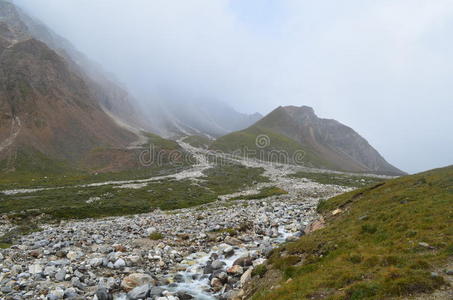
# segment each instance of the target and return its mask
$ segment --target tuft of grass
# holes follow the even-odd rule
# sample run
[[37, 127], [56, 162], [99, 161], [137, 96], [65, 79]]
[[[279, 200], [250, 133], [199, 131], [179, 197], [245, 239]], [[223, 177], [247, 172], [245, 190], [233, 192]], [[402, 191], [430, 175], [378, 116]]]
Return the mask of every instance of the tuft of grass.
[[256, 200], [266, 198], [273, 196], [283, 195], [288, 194], [288, 192], [280, 188], [274, 186], [272, 187], [266, 187], [261, 189], [259, 193], [250, 195], [239, 196], [229, 199], [233, 201], [236, 200]]
[[253, 278], [255, 276], [263, 277], [267, 271], [267, 266], [265, 264], [262, 264], [258, 265], [253, 269], [252, 274]]
[[164, 235], [162, 233], [158, 232], [153, 232], [155, 233], [151, 233], [149, 236], [149, 239], [154, 240], [160, 240], [164, 238]]
[[[414, 175], [402, 177], [373, 185], [326, 200], [318, 208], [326, 221], [326, 227], [302, 237], [298, 241], [286, 244], [272, 252], [268, 267], [281, 272], [284, 281], [273, 283], [274, 289], [262, 290], [251, 298], [257, 300], [271, 299], [288, 300], [311, 299], [317, 295], [330, 299], [385, 299], [435, 291], [445, 284], [445, 280], [431, 272], [443, 267], [453, 255], [453, 212], [451, 208], [453, 201], [453, 166]], [[330, 213], [337, 208], [343, 209], [346, 213], [334, 216]], [[418, 244], [422, 242], [427, 243], [429, 247]], [[289, 283], [285, 280], [289, 278], [293, 278]]]
[[298, 172], [290, 175], [291, 177], [300, 178], [304, 178], [323, 184], [328, 184], [344, 186], [351, 187], [364, 187], [370, 185], [379, 183], [384, 181], [385, 179], [379, 177], [375, 177], [356, 175], [345, 174], [335, 173], [313, 172]]

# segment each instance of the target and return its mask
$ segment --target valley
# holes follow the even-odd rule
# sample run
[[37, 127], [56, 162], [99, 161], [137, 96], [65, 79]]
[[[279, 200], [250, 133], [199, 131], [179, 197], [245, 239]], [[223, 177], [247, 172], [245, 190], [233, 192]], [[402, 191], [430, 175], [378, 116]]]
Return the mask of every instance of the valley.
[[[353, 5], [354, 15], [341, 16], [347, 11], [326, 2], [310, 18], [299, 15], [316, 7], [317, 3], [275, 1], [268, 14], [282, 14], [273, 21], [263, 9], [270, 3], [260, 3], [259, 11], [253, 1], [234, 1], [240, 6], [247, 2], [247, 9], [239, 15], [233, 1], [201, 1], [189, 2], [147, 1], [50, 1], [0, 0], [0, 300], [303, 300], [453, 299], [453, 175], [451, 137], [445, 134], [451, 126], [451, 85], [442, 93], [442, 84], [449, 82], [448, 69], [438, 73], [429, 68], [440, 68], [443, 51], [429, 52], [425, 40], [437, 46], [437, 38], [447, 41], [449, 35], [422, 36], [406, 29], [427, 33], [445, 20], [436, 14], [448, 10], [439, 3], [434, 14], [429, 5], [397, 4], [387, 13], [377, 2], [371, 7], [373, 26], [361, 26], [367, 13], [359, 10], [370, 4]], [[388, 28], [398, 28], [398, 34], [389, 41], [392, 46], [379, 61], [382, 34], [395, 33]], [[360, 17], [349, 34], [342, 38], [340, 32], [356, 15]], [[344, 17], [348, 20], [327, 33], [323, 31]], [[410, 14], [417, 26], [410, 26], [409, 18], [399, 18], [402, 12]], [[425, 54], [426, 65], [412, 66]], [[327, 10], [329, 22], [318, 24]], [[403, 20], [404, 25], [389, 23], [388, 19]], [[252, 15], [257, 12], [266, 17], [259, 21]], [[361, 70], [371, 60], [378, 65]], [[367, 47], [373, 48], [373, 56], [366, 52]], [[410, 45], [401, 37], [410, 37]], [[349, 43], [359, 38], [357, 46]], [[80, 9], [83, 18], [75, 17]]]
[[[245, 161], [238, 159], [234, 160], [235, 169], [247, 170], [248, 181], [241, 180], [241, 184], [226, 181], [216, 182], [216, 166], [205, 158], [206, 150], [193, 147], [181, 141], [180, 146], [197, 158], [197, 162], [192, 168], [170, 175], [140, 180], [103, 182], [71, 187], [54, 187], [44, 191], [30, 190], [1, 191], [9, 200], [2, 199], [1, 206], [4, 214], [5, 203], [15, 203], [23, 210], [12, 213], [10, 218], [3, 218], [1, 229], [4, 244], [7, 237], [15, 237], [14, 246], [2, 251], [4, 259], [20, 250], [23, 259], [14, 264], [4, 279], [20, 278], [21, 282], [29, 287], [21, 294], [31, 298], [39, 296], [34, 292], [44, 288], [51, 293], [60, 293], [61, 286], [67, 286], [70, 291], [87, 296], [95, 294], [101, 285], [119, 295], [126, 292], [120, 283], [127, 274], [151, 274], [159, 282], [153, 290], [186, 293], [198, 299], [213, 299], [223, 294], [231, 294], [240, 290], [222, 290], [223, 284], [215, 283], [212, 287], [212, 273], [205, 272], [209, 261], [221, 264], [216, 274], [229, 268], [236, 259], [248, 257], [255, 265], [264, 261], [265, 253], [283, 241], [296, 238], [316, 217], [316, 209], [318, 201], [352, 189], [336, 185], [321, 184], [302, 178], [290, 177], [301, 168], [290, 165], [276, 165], [259, 161]], [[99, 211], [97, 217], [129, 214], [154, 210], [152, 206], [141, 205], [136, 210], [112, 204], [120, 197], [124, 197], [130, 206], [135, 205], [131, 198], [140, 199], [138, 192], [157, 188], [167, 190], [157, 194], [161, 204], [157, 203], [154, 212], [144, 214], [102, 219], [84, 219]], [[39, 218], [43, 219], [38, 228], [31, 230], [36, 232], [24, 236], [12, 235], [24, 224], [16, 223], [15, 218], [34, 218], [33, 222], [39, 223]], [[263, 190], [270, 187], [277, 187], [285, 192], [274, 196], [271, 192], [258, 200], [252, 199]], [[232, 286], [240, 287], [240, 279], [248, 265], [238, 273], [226, 275], [233, 282]], [[49, 203], [47, 208], [42, 208], [47, 194], [56, 194], [55, 200]], [[36, 282], [43, 285], [38, 289], [32, 282], [41, 274], [50, 279]], [[79, 207], [71, 194], [83, 199], [83, 205]], [[39, 203], [40, 208], [32, 206], [25, 211], [26, 203]], [[64, 220], [78, 215], [85, 220], [79, 221]], [[118, 198], [104, 195], [121, 190]], [[84, 193], [93, 188], [100, 193], [101, 197], [95, 197], [96, 193]], [[194, 208], [173, 209], [195, 204]], [[51, 263], [54, 259], [61, 260], [61, 265]], [[66, 280], [57, 280], [63, 272]], [[154, 233], [159, 233], [158, 238], [150, 237]], [[249, 170], [261, 170], [253, 175]], [[53, 217], [46, 220], [43, 213]], [[177, 201], [173, 207], [168, 202]], [[72, 204], [65, 204], [64, 197]], [[232, 253], [225, 256], [226, 249]], [[191, 196], [195, 202], [190, 202]]]

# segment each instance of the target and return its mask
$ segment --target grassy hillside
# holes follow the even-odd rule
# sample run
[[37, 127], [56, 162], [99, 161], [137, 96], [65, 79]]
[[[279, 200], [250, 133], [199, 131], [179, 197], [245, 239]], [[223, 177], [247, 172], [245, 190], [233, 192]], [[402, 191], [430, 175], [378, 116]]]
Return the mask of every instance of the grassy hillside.
[[[219, 138], [210, 147], [209, 149], [221, 151], [228, 153], [234, 153], [251, 158], [256, 158], [267, 161], [286, 163], [294, 163], [311, 167], [330, 168], [335, 168], [330, 164], [322, 159], [309, 149], [304, 148], [294, 140], [266, 129], [261, 128], [257, 126], [252, 126], [247, 129], [229, 134]], [[264, 135], [268, 137], [268, 146], [261, 148], [256, 145], [257, 139], [260, 135]], [[277, 153], [288, 153], [283, 157]]]
[[[129, 180], [147, 178], [152, 176], [165, 175], [174, 173], [181, 169], [189, 167], [190, 159], [186, 159], [184, 151], [175, 141], [165, 139], [159, 136], [146, 132], [147, 143], [135, 149], [112, 148], [106, 147], [95, 147], [80, 160], [71, 161], [55, 159], [31, 148], [21, 147], [13, 152], [14, 164], [7, 158], [0, 160], [0, 190], [9, 189], [48, 186], [58, 186], [89, 183], [111, 180]], [[142, 165], [139, 159], [141, 152], [146, 151], [144, 158], [151, 161], [151, 148], [155, 155], [154, 163], [150, 165]]]
[[205, 148], [209, 147], [212, 143], [213, 141], [206, 137], [194, 135], [192, 136], [190, 136], [184, 139], [184, 142], [195, 147], [200, 148]]
[[453, 262], [453, 166], [410, 176], [403, 177], [344, 194], [320, 203], [318, 210], [325, 217], [326, 227], [304, 236], [295, 242], [286, 244], [274, 252], [270, 257], [268, 265], [259, 267], [255, 273], [249, 293], [255, 292], [253, 300], [276, 299], [282, 300], [311, 299], [383, 299], [431, 292], [444, 286], [448, 275], [443, 270], [448, 262]]

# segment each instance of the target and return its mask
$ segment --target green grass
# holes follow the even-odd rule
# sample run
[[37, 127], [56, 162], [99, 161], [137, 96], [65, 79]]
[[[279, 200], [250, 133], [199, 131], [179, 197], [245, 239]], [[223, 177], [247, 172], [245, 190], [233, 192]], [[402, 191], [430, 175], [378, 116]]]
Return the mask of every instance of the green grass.
[[33, 224], [33, 231], [39, 227], [34, 217], [38, 217], [43, 222], [51, 222], [63, 219], [73, 219], [96, 218], [134, 214], [150, 212], [157, 208], [164, 210], [171, 210], [183, 208], [187, 208], [212, 202], [218, 199], [219, 195], [234, 193], [255, 183], [268, 180], [261, 174], [265, 171], [260, 168], [249, 168], [238, 165], [219, 166], [204, 171], [207, 176], [197, 182], [186, 180], [179, 181], [173, 180], [163, 180], [159, 182], [152, 182], [144, 187], [137, 189], [119, 189], [112, 185], [93, 187], [80, 187], [68, 186], [64, 188], [41, 191], [32, 193], [13, 195], [0, 195], [0, 214], [8, 215], [11, 220], [18, 224], [17, 229], [4, 237], [0, 237], [0, 244], [6, 247], [12, 244], [16, 238], [29, 232], [28, 224]]
[[386, 179], [381, 178], [356, 175], [342, 174], [327, 173], [301, 172], [296, 173], [289, 176], [297, 178], [306, 178], [319, 183], [324, 184], [331, 184], [350, 187], [361, 187], [382, 182]]
[[234, 201], [235, 200], [256, 200], [266, 198], [273, 196], [288, 194], [288, 192], [280, 188], [274, 186], [272, 187], [266, 187], [261, 189], [259, 193], [255, 194], [240, 196], [235, 197], [230, 199], [230, 200]]
[[[273, 299], [285, 300], [294, 299], [383, 299], [391, 297], [402, 297], [419, 293], [430, 292], [441, 287], [444, 283], [442, 276], [432, 276], [431, 272], [441, 269], [453, 255], [453, 166], [435, 170], [411, 176], [407, 176], [377, 184], [332, 198], [319, 206], [319, 210], [325, 217], [327, 226], [292, 243], [286, 244], [272, 253], [267, 268], [276, 270], [282, 274], [283, 281], [273, 283], [277, 288], [258, 291], [252, 299], [256, 300]], [[344, 212], [334, 217], [331, 212], [340, 207]], [[418, 243], [427, 243], [433, 248], [427, 248]]]
[[268, 182], [268, 178], [261, 175], [265, 172], [263, 168], [249, 168], [242, 165], [231, 164], [229, 165], [222, 165], [209, 169], [204, 172], [207, 176], [200, 185], [204, 186], [218, 195], [223, 195], [233, 193], [241, 190], [255, 183], [264, 182]]
[[[171, 153], [177, 151], [184, 151], [177, 142], [165, 139], [150, 133], [144, 133], [148, 139], [148, 143], [144, 146], [143, 150], [149, 150], [150, 145], [154, 147], [156, 151], [162, 151], [159, 159], [159, 164], [154, 164], [148, 167], [141, 166], [137, 164], [126, 170], [114, 172], [93, 172], [97, 167], [102, 169], [104, 165], [108, 165], [112, 163], [110, 160], [115, 158], [108, 155], [95, 156], [94, 161], [90, 161], [89, 156], [99, 153], [108, 152], [109, 148], [97, 147], [91, 150], [87, 155], [88, 161], [75, 161], [71, 163], [62, 160], [52, 159], [40, 152], [29, 148], [22, 147], [17, 152], [12, 166], [10, 167], [7, 159], [0, 160], [0, 190], [11, 189], [37, 187], [62, 186], [116, 180], [130, 180], [148, 178], [154, 176], [165, 175], [177, 172], [185, 168], [190, 167], [190, 159], [183, 159], [175, 163], [176, 157]], [[134, 159], [138, 159], [138, 155], [142, 150], [138, 149], [137, 151], [132, 150], [127, 154]]]
[[256, 276], [263, 277], [266, 272], [267, 272], [267, 268], [265, 264], [260, 264], [254, 268], [252, 272], [252, 276]]
[[195, 136], [190, 136], [184, 139], [184, 142], [194, 147], [201, 148], [207, 148], [211, 145], [213, 141], [208, 138], [202, 136], [198, 136], [194, 135]]
[[142, 145], [145, 146], [152, 145], [156, 147], [156, 148], [163, 149], [171, 151], [177, 150], [181, 150], [182, 149], [176, 141], [165, 139], [155, 134], [154, 134], [147, 132], [143, 132], [143, 133], [148, 139], [148, 144]]
[[[257, 126], [252, 126], [250, 128], [232, 133], [221, 137], [212, 143], [210, 149], [227, 153], [231, 153], [249, 158], [255, 158], [266, 161], [277, 163], [290, 163], [312, 167], [329, 168], [334, 170], [334, 166], [319, 157], [315, 152], [305, 148], [295, 141], [285, 136]], [[266, 135], [269, 139], [270, 144], [262, 149], [256, 146], [257, 137], [261, 135]]]
[[36, 216], [44, 213], [52, 219], [78, 219], [125, 215], [149, 212], [157, 208], [168, 210], [186, 208], [211, 202], [217, 200], [218, 196], [239, 191], [255, 182], [261, 182], [268, 179], [260, 175], [265, 171], [260, 168], [248, 168], [236, 165], [229, 166], [218, 166], [205, 171], [207, 177], [196, 183], [190, 180], [163, 180], [159, 182], [150, 182], [147, 186], [137, 189], [119, 189], [112, 185], [108, 185], [96, 187], [77, 187], [69, 186], [65, 188], [48, 190], [31, 193], [14, 195], [0, 195], [0, 213], [21, 216]]
[[23, 188], [44, 187], [56, 187], [77, 185], [108, 181], [133, 180], [143, 179], [157, 176], [173, 174], [191, 166], [188, 165], [179, 165], [175, 166], [166, 164], [164, 165], [146, 168], [116, 172], [98, 173], [100, 174], [74, 170], [60, 173], [62, 174], [50, 173], [18, 172], [2, 174], [0, 181], [0, 190], [6, 190]]

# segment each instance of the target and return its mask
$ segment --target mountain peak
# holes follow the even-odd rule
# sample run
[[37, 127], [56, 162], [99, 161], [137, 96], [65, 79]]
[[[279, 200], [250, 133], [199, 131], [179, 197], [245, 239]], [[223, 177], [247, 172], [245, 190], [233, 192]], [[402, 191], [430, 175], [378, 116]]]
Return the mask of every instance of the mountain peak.
[[297, 142], [308, 151], [315, 153], [323, 159], [326, 167], [344, 171], [377, 173], [382, 174], [401, 175], [405, 173], [389, 164], [367, 141], [351, 128], [337, 121], [328, 119], [319, 118], [312, 107], [306, 106], [280, 106], [255, 124], [255, 126], [261, 129], [269, 130], [275, 133], [283, 135]]

